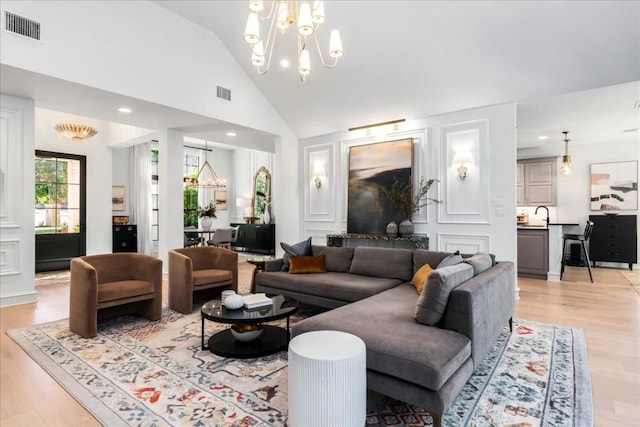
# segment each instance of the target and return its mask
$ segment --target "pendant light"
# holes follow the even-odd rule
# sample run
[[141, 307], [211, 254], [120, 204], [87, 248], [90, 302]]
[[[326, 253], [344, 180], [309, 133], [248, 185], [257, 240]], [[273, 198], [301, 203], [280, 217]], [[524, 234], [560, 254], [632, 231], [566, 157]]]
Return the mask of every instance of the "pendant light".
[[568, 143], [570, 140], [568, 137], [569, 131], [563, 131], [564, 136], [565, 148], [565, 153], [562, 158], [561, 173], [562, 176], [567, 176], [571, 174], [572, 170], [572, 165], [571, 158], [568, 153]]

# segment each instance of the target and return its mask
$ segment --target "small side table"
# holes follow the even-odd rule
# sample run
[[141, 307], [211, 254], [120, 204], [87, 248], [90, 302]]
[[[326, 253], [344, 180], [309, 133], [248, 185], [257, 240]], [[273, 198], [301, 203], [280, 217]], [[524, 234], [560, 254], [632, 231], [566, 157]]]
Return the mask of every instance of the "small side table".
[[252, 276], [250, 293], [256, 293], [256, 280], [255, 282], [256, 277], [259, 272], [264, 271], [265, 265], [267, 259], [264, 257], [256, 257], [247, 259], [247, 262], [255, 266]]
[[357, 336], [339, 331], [324, 330], [304, 333], [295, 337], [290, 341], [288, 358], [289, 362], [288, 372], [289, 425], [293, 427], [303, 426], [312, 427], [341, 426], [346, 427], [360, 427], [366, 423], [366, 344]]

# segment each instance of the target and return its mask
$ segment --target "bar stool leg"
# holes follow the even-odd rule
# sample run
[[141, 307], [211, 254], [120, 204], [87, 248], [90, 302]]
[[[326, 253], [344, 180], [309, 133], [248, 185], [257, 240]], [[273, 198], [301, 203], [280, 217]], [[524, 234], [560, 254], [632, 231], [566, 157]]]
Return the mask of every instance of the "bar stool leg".
[[560, 280], [562, 280], [563, 275], [565, 267], [565, 255], [566, 245], [566, 241], [567, 240], [563, 239], [563, 245], [562, 252], [561, 265]]
[[593, 279], [592, 274], [591, 264], [588, 253], [586, 247], [585, 242], [581, 240], [582, 248], [584, 251], [587, 263], [587, 265], [590, 277], [591, 283], [593, 283]]

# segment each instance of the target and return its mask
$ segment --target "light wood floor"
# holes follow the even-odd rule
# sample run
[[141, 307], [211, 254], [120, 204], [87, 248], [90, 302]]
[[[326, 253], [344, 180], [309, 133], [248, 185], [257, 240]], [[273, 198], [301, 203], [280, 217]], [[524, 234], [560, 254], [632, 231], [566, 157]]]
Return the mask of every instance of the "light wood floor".
[[[619, 270], [599, 268], [594, 270], [596, 284], [589, 283], [586, 268], [568, 267], [563, 282], [552, 282], [530, 279], [519, 279], [520, 297], [516, 309], [516, 317], [584, 329], [587, 340], [589, 364], [594, 398], [594, 424], [599, 427], [640, 426], [640, 287], [633, 287]], [[24, 426], [99, 426], [98, 422], [6, 335], [5, 330], [64, 318], [68, 316], [68, 284], [37, 286], [39, 302], [0, 309], [0, 324], [2, 331], [0, 342], [0, 423], [3, 427]], [[240, 263], [240, 283], [249, 283], [252, 267], [246, 263]]]

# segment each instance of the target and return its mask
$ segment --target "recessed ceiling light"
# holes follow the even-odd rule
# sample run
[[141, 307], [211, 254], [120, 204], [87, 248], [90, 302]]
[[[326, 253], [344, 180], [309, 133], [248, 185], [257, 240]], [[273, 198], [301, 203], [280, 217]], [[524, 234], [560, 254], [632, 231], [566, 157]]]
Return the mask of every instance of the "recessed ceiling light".
[[230, 137], [234, 137], [238, 135], [234, 132], [230, 131], [231, 132], [227, 132], [226, 135]]
[[288, 68], [290, 66], [290, 62], [286, 59], [282, 59], [280, 62], [280, 65], [284, 68]]
[[545, 135], [542, 135], [537, 138], [540, 140], [547, 140], [549, 137]]
[[127, 114], [131, 113], [133, 111], [130, 108], [126, 107], [122, 107], [118, 109], [119, 112]]

